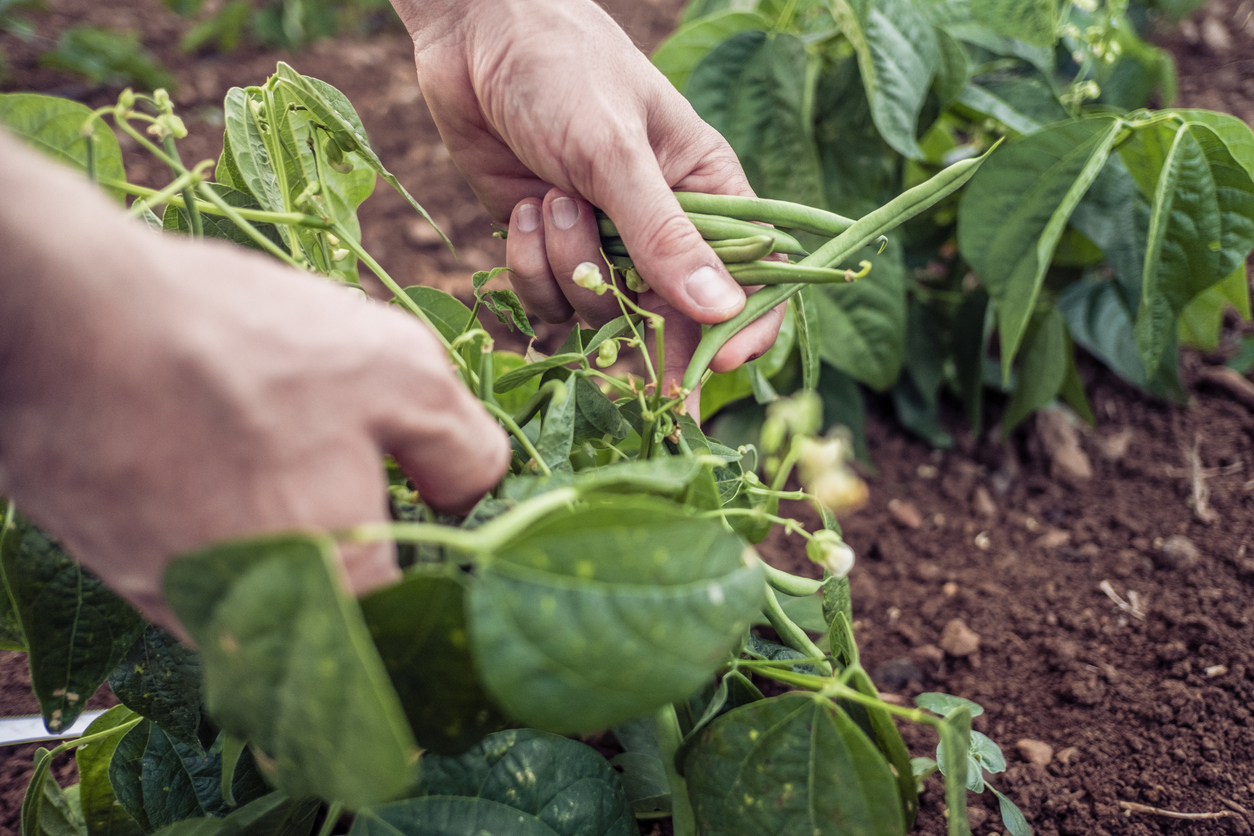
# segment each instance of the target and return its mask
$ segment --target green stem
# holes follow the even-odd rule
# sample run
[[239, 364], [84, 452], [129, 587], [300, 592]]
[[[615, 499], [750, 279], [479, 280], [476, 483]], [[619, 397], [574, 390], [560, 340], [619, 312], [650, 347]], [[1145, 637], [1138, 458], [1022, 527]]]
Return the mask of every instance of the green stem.
[[675, 757], [683, 738], [674, 704], [668, 704], [657, 710], [654, 716], [655, 728], [661, 758], [671, 791], [672, 803], [672, 825], [675, 836], [696, 836], [696, 822], [684, 777], [680, 775], [675, 763]]
[[203, 196], [252, 240], [264, 250], [287, 264], [297, 269], [305, 269], [294, 258], [271, 241], [240, 215], [239, 211], [225, 202], [212, 188], [210, 184], [201, 182], [198, 189]]
[[534, 460], [544, 476], [551, 476], [551, 470], [543, 461], [538, 451], [522, 429], [507, 412], [498, 405], [487, 400], [483, 400], [483, 405], [490, 413], [500, 421], [511, 435], [518, 440], [526, 453]]
[[[203, 237], [203, 223], [194, 199], [193, 186], [189, 186], [183, 190], [183, 195], [189, 216], [193, 237], [199, 238]], [[174, 137], [167, 134], [163, 139], [163, 144], [169, 156], [182, 166], [182, 161], [177, 149]]]
[[[332, 227], [331, 223], [315, 216], [298, 213], [281, 213], [262, 210], [231, 207], [238, 216], [253, 223], [268, 223], [278, 225], [294, 225], [329, 231]], [[119, 190], [131, 195], [147, 198], [157, 195], [159, 191], [120, 180], [102, 177], [99, 181], [101, 186]], [[196, 207], [201, 213], [225, 216], [224, 212], [215, 205], [206, 201], [195, 200]], [[186, 203], [183, 197], [174, 194], [167, 200], [171, 204], [186, 208]]]
[[53, 749], [49, 753], [49, 757], [55, 757], [69, 750], [102, 740], [115, 735], [126, 733], [144, 720], [143, 716], [138, 716], [127, 722], [93, 734], [66, 741]]
[[794, 597], [805, 597], [815, 594], [823, 588], [823, 581], [793, 575], [771, 566], [764, 561], [763, 565], [766, 571], [768, 581], [773, 588], [787, 595]]
[[336, 801], [329, 804], [325, 819], [319, 832], [318, 836], [330, 836], [334, 828], [342, 814], [344, 809], [343, 803]]
[[175, 178], [172, 182], [162, 189], [153, 193], [150, 197], [140, 199], [134, 202], [128, 211], [130, 215], [138, 217], [144, 208], [164, 204], [174, 195], [186, 192], [189, 187], [193, 187], [197, 178], [192, 172], [184, 172]]
[[[821, 657], [825, 655], [802, 630], [789, 618], [780, 605], [773, 589], [769, 585], [766, 589], [766, 606], [763, 612], [786, 645], [811, 657]], [[823, 674], [831, 675], [831, 665], [825, 662], [816, 665]]]

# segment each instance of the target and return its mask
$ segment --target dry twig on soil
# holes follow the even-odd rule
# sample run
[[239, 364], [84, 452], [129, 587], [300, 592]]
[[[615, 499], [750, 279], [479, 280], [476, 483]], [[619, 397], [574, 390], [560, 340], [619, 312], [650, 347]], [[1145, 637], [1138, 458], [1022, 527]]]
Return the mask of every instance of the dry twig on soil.
[[1240, 814], [1227, 810], [1205, 813], [1186, 813], [1158, 808], [1133, 802], [1120, 801], [1119, 805], [1125, 812], [1125, 816], [1129, 816], [1134, 812], [1152, 814], [1172, 818], [1188, 820], [1209, 820], [1221, 818], [1240, 818]]

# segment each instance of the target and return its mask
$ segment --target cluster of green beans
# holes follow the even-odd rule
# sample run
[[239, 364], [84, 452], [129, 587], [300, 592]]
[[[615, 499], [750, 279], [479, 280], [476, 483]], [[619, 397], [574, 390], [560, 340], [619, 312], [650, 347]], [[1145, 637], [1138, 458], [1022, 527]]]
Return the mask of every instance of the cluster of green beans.
[[[689, 219], [727, 267], [729, 273], [743, 286], [844, 282], [866, 275], [844, 270], [791, 263], [786, 260], [763, 260], [773, 254], [803, 258], [809, 253], [788, 230], [808, 232], [830, 238], [840, 235], [856, 222], [837, 214], [785, 201], [685, 192], [677, 192], [676, 196]], [[602, 248], [616, 269], [632, 270], [633, 262], [613, 222], [603, 214], [597, 213]]]
[[[797, 265], [776, 265], [791, 271], [805, 271], [752, 294], [739, 314], [708, 329], [699, 344], [683, 377], [682, 390], [691, 392], [700, 384], [714, 356], [733, 337], [763, 314], [792, 297], [814, 279], [801, 278], [815, 270], [838, 274], [843, 283], [847, 272], [831, 269], [851, 258], [900, 224], [925, 211], [963, 186], [995, 149], [995, 145], [982, 156], [953, 164], [926, 181], [908, 190], [881, 207], [854, 221], [826, 212], [779, 201], [681, 193], [677, 195], [686, 213], [717, 214], [740, 220], [757, 220], [826, 236], [830, 239], [813, 253], [804, 256]], [[775, 235], [776, 231], [753, 225], [758, 234]], [[758, 278], [748, 284], [770, 284]]]

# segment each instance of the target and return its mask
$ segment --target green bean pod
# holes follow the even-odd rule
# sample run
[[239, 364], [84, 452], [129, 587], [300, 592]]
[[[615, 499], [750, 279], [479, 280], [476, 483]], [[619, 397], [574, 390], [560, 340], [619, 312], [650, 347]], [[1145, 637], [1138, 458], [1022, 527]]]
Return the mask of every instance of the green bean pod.
[[769, 223], [775, 226], [798, 230], [830, 238], [838, 235], [854, 224], [854, 220], [831, 212], [785, 201], [748, 197], [709, 194], [690, 192], [676, 192], [675, 195], [684, 211]]
[[[757, 261], [772, 253], [775, 241], [771, 235], [761, 234], [744, 238], [709, 241], [711, 248], [724, 264], [731, 264]], [[607, 255], [623, 257], [630, 255], [620, 237], [603, 237], [600, 242]]]
[[[782, 253], [803, 256], [808, 253], [794, 237], [780, 230], [733, 218], [695, 213], [688, 213], [689, 218], [705, 240], [710, 241], [733, 239], [740, 239], [762, 235], [770, 235], [774, 240], [772, 251]], [[598, 212], [598, 220], [599, 232], [602, 238], [619, 237], [619, 233], [614, 223], [609, 218]]]
[[852, 277], [844, 270], [785, 263], [772, 261], [755, 261], [753, 262], [727, 265], [728, 272], [739, 284], [751, 286], [756, 285], [777, 285], [793, 283], [820, 284], [844, 283], [852, 281]]
[[[946, 168], [927, 181], [912, 188], [857, 221], [847, 229], [800, 262], [801, 267], [831, 267], [845, 261], [875, 239], [905, 221], [919, 214], [962, 187], [996, 148], [1000, 141], [982, 156], [962, 161]], [[750, 296], [740, 313], [728, 320], [709, 328], [698, 345], [683, 378], [682, 389], [690, 391], [697, 387], [714, 356], [730, 339], [767, 311], [790, 298], [805, 287], [805, 283], [798, 282], [768, 287]]]

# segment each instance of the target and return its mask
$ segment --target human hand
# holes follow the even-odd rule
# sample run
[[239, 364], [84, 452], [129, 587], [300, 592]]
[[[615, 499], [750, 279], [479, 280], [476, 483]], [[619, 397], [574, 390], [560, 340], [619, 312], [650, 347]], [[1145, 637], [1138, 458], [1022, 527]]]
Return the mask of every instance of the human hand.
[[[594, 327], [620, 314], [612, 295], [598, 296], [572, 283], [574, 268], [585, 260], [602, 264], [593, 205], [612, 217], [651, 291], [641, 295], [641, 304], [666, 316], [668, 379], [679, 379], [700, 335], [699, 324], [727, 320], [744, 306], [744, 294], [680, 209], [672, 190], [748, 195], [753, 194], [732, 150], [648, 61], [606, 13], [589, 0], [396, 0], [395, 5], [414, 35], [419, 84], [452, 157], [492, 216], [509, 224], [507, 259], [518, 295], [537, 317], [559, 323], [577, 312]], [[783, 318], [782, 306], [744, 330], [721, 350], [710, 367], [725, 372], [768, 350]]]
[[[455, 375], [440, 344], [422, 324], [360, 295], [234, 247], [156, 235], [121, 214], [84, 181], [0, 137], [0, 250], [7, 254], [0, 268], [0, 489], [104, 581], [159, 624], [174, 625], [160, 592], [164, 566], [172, 557], [215, 541], [279, 530], [330, 530], [389, 519], [382, 453], [392, 453], [430, 504], [449, 510], [464, 510], [500, 478], [510, 458], [507, 438]], [[400, 575], [390, 546], [374, 544], [344, 550], [345, 583], [355, 594], [391, 581]]]

